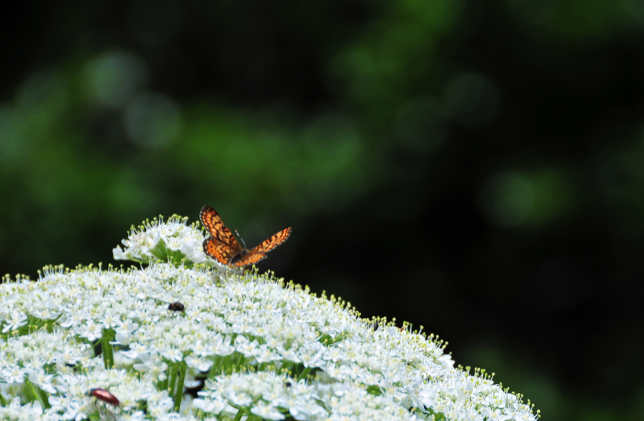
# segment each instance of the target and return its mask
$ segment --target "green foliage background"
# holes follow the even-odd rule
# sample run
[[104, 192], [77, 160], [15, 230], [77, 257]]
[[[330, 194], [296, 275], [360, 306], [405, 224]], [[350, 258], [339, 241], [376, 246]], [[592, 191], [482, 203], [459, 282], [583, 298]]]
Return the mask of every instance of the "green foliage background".
[[284, 277], [347, 298], [368, 316], [375, 314], [408, 320], [446, 338], [457, 362], [497, 372], [496, 379], [529, 397], [547, 420], [637, 420], [644, 408], [643, 250], [644, 218], [644, 101], [644, 2], [637, 0], [375, 0], [265, 2], [255, 1], [160, 0], [8, 2], [0, 6], [2, 52], [0, 68], [0, 272], [31, 274], [46, 264], [112, 263], [111, 252], [131, 225], [160, 214], [181, 214], [196, 219], [201, 205], [210, 204], [251, 244], [290, 224], [294, 227], [293, 237], [261, 265]]

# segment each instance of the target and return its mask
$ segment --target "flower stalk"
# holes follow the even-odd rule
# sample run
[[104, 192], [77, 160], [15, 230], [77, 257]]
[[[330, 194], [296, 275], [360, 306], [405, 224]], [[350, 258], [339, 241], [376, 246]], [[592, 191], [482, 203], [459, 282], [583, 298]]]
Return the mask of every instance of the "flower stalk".
[[115, 332], [111, 329], [103, 329], [103, 333], [101, 341], [103, 359], [105, 368], [110, 370], [114, 365], [114, 357], [112, 341], [114, 340], [115, 336]]
[[179, 412], [183, 395], [185, 377], [187, 372], [187, 367], [185, 363], [178, 364], [178, 376], [177, 383], [176, 387], [174, 391], [174, 411]]
[[33, 399], [37, 400], [41, 404], [43, 408], [48, 408], [51, 406], [47, 400], [48, 395], [36, 385], [29, 380], [25, 378], [25, 385], [29, 391], [29, 393]]
[[169, 368], [169, 375], [168, 392], [171, 397], [174, 397], [176, 392], [177, 380], [178, 366], [173, 364]]

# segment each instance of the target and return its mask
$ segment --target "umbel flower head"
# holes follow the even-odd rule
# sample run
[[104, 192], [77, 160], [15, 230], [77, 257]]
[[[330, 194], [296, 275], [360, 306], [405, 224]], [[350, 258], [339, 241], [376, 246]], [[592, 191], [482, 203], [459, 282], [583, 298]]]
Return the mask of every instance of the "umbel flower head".
[[450, 356], [444, 353], [444, 343], [433, 337], [379, 319], [365, 320], [347, 303], [332, 297], [315, 295], [297, 285], [255, 271], [243, 272], [226, 268], [206, 258], [200, 248], [205, 235], [196, 225], [188, 226], [185, 219], [173, 217], [166, 222], [159, 218], [131, 231], [129, 238], [113, 251], [116, 259], [130, 259], [146, 265], [127, 269], [84, 267], [71, 270], [60, 267], [44, 268], [37, 283], [19, 276], [14, 281], [5, 276], [0, 290], [0, 419], [19, 420], [326, 420], [537, 420], [531, 406], [493, 382], [482, 370], [471, 373], [455, 366]]

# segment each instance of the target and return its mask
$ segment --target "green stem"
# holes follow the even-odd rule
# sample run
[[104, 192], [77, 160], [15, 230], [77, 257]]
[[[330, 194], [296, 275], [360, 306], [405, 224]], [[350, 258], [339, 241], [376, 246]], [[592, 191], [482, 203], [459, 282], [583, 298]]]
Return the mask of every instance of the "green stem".
[[39, 400], [44, 409], [49, 409], [51, 406], [48, 401], [48, 399], [49, 395], [43, 390], [39, 388], [38, 387], [38, 392]]
[[33, 384], [27, 379], [25, 379], [24, 382], [25, 386], [24, 390], [25, 396], [26, 394], [27, 401], [32, 402], [37, 399], [36, 398], [36, 394], [34, 392], [33, 388]]
[[213, 360], [213, 364], [210, 369], [207, 376], [208, 379], [212, 379], [218, 375], [221, 371], [221, 366], [223, 361], [223, 357], [219, 356], [214, 356]]
[[236, 371], [239, 372], [239, 368], [243, 365], [246, 359], [244, 355], [242, 354], [240, 354], [240, 357], [238, 361], [237, 362], [236, 367]]
[[177, 370], [177, 366], [176, 365], [172, 365], [169, 369], [170, 373], [169, 378], [169, 394], [171, 397], [175, 397], [174, 396], [176, 385]]
[[44, 409], [48, 409], [50, 406], [47, 400], [47, 396], [44, 391], [41, 390], [38, 386], [34, 384], [29, 380], [25, 378], [25, 383], [33, 399], [35, 399], [39, 401]]
[[234, 359], [235, 352], [224, 357], [222, 361], [221, 373], [226, 374], [230, 374], [230, 370], [227, 369], [231, 368], [234, 364]]
[[166, 390], [168, 387], [168, 377], [167, 375], [165, 379], [158, 382], [158, 390]]
[[234, 420], [235, 421], [240, 421], [242, 417], [245, 412], [243, 409], [239, 409]]
[[311, 369], [311, 367], [306, 367], [298, 377], [298, 381], [304, 378], [310, 373]]
[[102, 350], [105, 368], [110, 369], [113, 367], [114, 363], [113, 347], [110, 342], [114, 339], [115, 334], [113, 330], [109, 329], [104, 329], [102, 339]]
[[179, 412], [183, 394], [184, 382], [187, 370], [187, 365], [184, 363], [182, 363], [179, 368], [179, 376], [176, 388], [175, 399], [174, 411]]

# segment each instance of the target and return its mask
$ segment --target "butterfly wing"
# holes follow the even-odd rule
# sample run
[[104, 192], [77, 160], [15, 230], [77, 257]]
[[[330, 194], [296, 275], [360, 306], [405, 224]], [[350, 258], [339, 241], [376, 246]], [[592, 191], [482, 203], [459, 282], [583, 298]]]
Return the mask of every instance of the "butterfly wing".
[[213, 237], [209, 237], [204, 240], [203, 245], [204, 252], [208, 255], [216, 260], [221, 264], [228, 265], [232, 258], [239, 252], [239, 248], [235, 248], [221, 241], [217, 238]]
[[[233, 248], [236, 252], [240, 250], [241, 246], [229, 228], [225, 226], [222, 219], [212, 207], [205, 205], [200, 212], [200, 218], [202, 223], [209, 232], [211, 236], [217, 239], [218, 241], [226, 244]], [[204, 251], [205, 249], [205, 242], [204, 244]]]
[[289, 227], [275, 234], [261, 243], [247, 254], [241, 257], [234, 265], [239, 267], [254, 264], [262, 260], [267, 257], [266, 254], [285, 242], [289, 237], [291, 233], [291, 228]]

